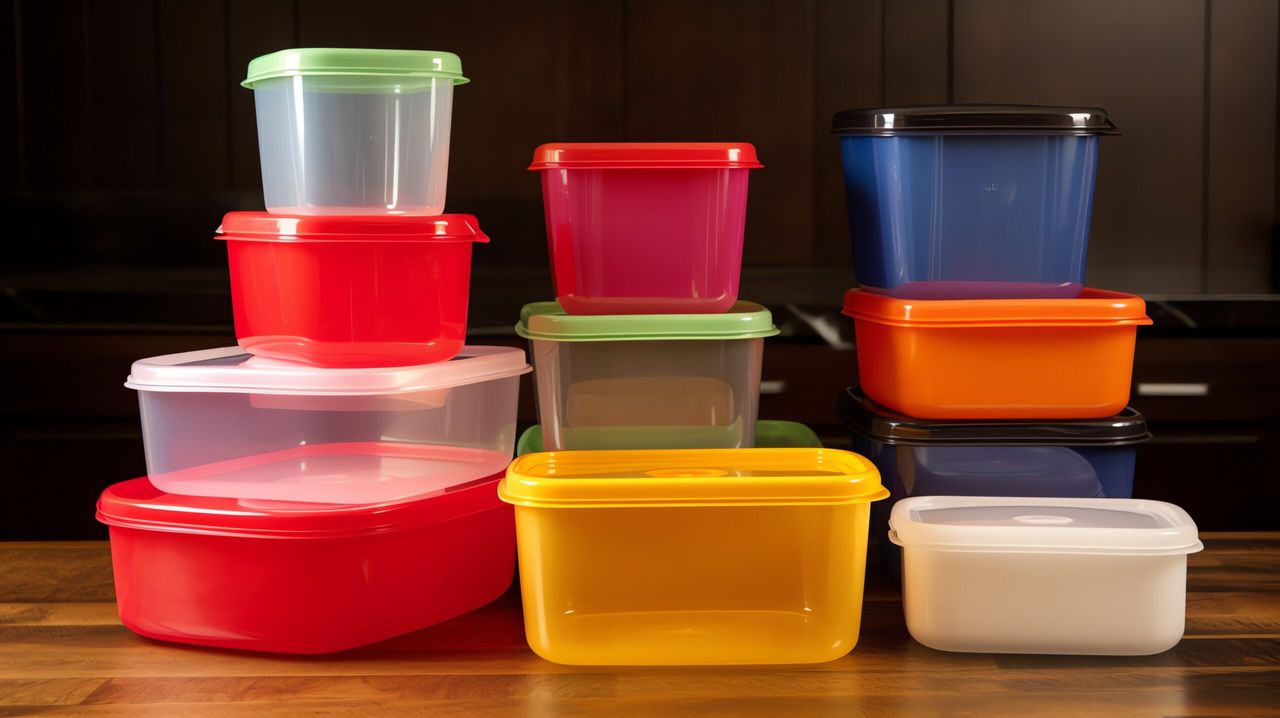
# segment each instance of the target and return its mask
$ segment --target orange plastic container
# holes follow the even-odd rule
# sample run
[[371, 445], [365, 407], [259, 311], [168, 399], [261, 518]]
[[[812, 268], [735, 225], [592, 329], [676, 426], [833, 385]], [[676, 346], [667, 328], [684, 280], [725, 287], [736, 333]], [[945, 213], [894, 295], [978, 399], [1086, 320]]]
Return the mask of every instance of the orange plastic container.
[[969, 300], [922, 300], [900, 299], [853, 289], [846, 293], [843, 313], [854, 318], [860, 379], [864, 392], [878, 403], [914, 417], [936, 419], [1004, 419], [1101, 418], [1119, 413], [1128, 402], [1137, 325], [1150, 325], [1142, 298], [1130, 294], [1086, 288], [1078, 298]]

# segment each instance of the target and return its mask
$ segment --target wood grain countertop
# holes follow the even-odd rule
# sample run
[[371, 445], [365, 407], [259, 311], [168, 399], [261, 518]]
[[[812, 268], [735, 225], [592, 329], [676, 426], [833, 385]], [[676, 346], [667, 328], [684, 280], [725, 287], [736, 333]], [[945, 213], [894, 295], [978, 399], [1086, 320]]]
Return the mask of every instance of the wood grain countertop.
[[514, 591], [481, 610], [412, 635], [340, 654], [302, 657], [245, 653], [166, 644], [138, 637], [120, 625], [114, 602], [108, 547], [105, 542], [0, 543], [0, 716], [402, 716], [778, 716], [1128, 716], [1280, 716], [1280, 533], [1205, 533], [1206, 551], [1191, 557], [1186, 637], [1174, 650], [1151, 657], [1092, 657], [954, 654], [931, 650], [913, 642], [905, 629], [898, 592], [872, 576], [866, 598], [861, 639], [852, 653], [837, 661], [813, 666], [709, 668], [585, 668], [561, 666], [538, 659], [524, 643], [518, 595]]

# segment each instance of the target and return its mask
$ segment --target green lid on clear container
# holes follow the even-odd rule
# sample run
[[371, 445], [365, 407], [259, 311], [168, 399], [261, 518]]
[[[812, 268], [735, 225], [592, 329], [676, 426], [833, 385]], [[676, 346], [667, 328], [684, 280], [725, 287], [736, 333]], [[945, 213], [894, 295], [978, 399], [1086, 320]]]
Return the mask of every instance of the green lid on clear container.
[[282, 50], [258, 57], [249, 63], [247, 76], [241, 85], [252, 90], [257, 83], [270, 79], [302, 76], [306, 77], [347, 78], [343, 81], [355, 87], [396, 84], [408, 78], [450, 80], [454, 85], [470, 81], [462, 75], [461, 59], [455, 54], [441, 51], [340, 48], [298, 48]]
[[761, 305], [740, 300], [725, 313], [679, 314], [594, 315], [569, 315], [555, 301], [527, 304], [522, 310], [520, 322], [515, 327], [516, 333], [527, 339], [573, 342], [606, 341], [703, 340], [726, 340], [770, 337], [780, 333], [773, 323], [770, 311]]

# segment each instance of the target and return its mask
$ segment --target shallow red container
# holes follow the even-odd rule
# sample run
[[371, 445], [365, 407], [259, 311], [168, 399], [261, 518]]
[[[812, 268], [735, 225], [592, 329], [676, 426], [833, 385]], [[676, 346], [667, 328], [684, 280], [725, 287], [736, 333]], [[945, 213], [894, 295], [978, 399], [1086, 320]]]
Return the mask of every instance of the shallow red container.
[[613, 314], [721, 313], [729, 310], [738, 298], [749, 171], [760, 167], [753, 145], [745, 143], [556, 143], [537, 147], [530, 169], [541, 173], [549, 247], [558, 302], [568, 314]]
[[483, 606], [503, 594], [512, 582], [516, 561], [513, 510], [496, 497], [501, 474], [410, 502], [354, 506], [182, 496], [160, 492], [145, 478], [109, 486], [98, 502], [98, 519], [109, 526], [118, 609], [123, 623], [134, 632], [154, 639], [227, 648], [290, 653], [326, 653], [352, 648], [421, 629]]
[[271, 214], [263, 212], [236, 212], [226, 215], [217, 235], [227, 245], [237, 343], [250, 354], [328, 367], [359, 367], [422, 364], [450, 359], [461, 350], [465, 338], [472, 243], [489, 241], [472, 215], [407, 216], [324, 216]]

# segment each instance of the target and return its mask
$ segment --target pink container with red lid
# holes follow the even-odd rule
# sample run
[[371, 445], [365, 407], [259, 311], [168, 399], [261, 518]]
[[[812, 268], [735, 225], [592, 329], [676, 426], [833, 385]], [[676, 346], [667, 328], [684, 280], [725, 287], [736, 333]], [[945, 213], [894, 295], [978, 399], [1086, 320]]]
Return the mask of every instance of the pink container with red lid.
[[529, 168], [541, 174], [549, 246], [558, 301], [569, 314], [638, 314], [717, 313], [727, 311], [738, 299], [749, 170], [762, 167], [750, 143], [558, 143], [539, 146]]

